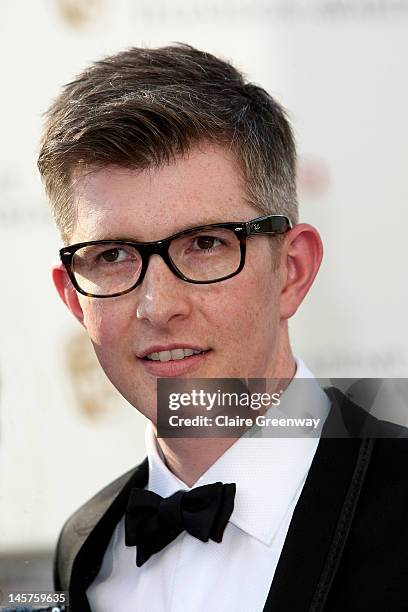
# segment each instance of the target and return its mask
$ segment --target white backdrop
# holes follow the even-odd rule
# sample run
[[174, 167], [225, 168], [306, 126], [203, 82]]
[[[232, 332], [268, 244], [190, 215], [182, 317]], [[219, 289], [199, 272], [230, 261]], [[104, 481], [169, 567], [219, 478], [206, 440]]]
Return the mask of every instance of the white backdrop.
[[195, 0], [139, 0], [34, 0], [1, 0], [0, 5], [1, 109], [0, 188], [1, 308], [0, 325], [0, 547], [1, 551], [52, 547], [62, 522], [80, 503], [143, 457], [143, 419], [121, 398], [100, 373], [83, 332], [60, 303], [51, 283], [49, 268], [61, 243], [53, 226], [36, 169], [36, 159], [42, 114], [63, 83], [67, 82], [89, 62], [132, 45], [159, 45], [175, 41], [187, 42], [230, 59], [254, 81], [265, 87], [288, 109], [296, 133], [300, 158], [301, 219], [319, 227], [326, 247], [325, 261], [314, 288], [290, 326], [294, 349], [320, 377], [406, 376], [408, 359], [406, 318], [408, 293], [406, 279], [407, 245], [406, 237], [408, 188], [405, 169], [408, 143], [406, 65], [408, 46], [408, 4], [397, 0]]

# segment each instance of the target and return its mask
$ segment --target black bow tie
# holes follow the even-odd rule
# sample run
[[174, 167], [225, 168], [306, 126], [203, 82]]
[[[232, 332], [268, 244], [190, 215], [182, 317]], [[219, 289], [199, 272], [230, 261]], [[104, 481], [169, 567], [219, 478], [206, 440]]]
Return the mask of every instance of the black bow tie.
[[125, 541], [127, 546], [137, 546], [136, 566], [140, 567], [154, 554], [160, 551], [185, 530], [193, 536], [206, 543], [210, 538], [216, 542], [221, 542], [225, 528], [233, 510], [236, 487], [235, 483], [225, 484], [217, 482], [192, 489], [188, 491], [179, 491], [166, 498], [148, 490], [137, 488], [131, 490], [125, 517]]

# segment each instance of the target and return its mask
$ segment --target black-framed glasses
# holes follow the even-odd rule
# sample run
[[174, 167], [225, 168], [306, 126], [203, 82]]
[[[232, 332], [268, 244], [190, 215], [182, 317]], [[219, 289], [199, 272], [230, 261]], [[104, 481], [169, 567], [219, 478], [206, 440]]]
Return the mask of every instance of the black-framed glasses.
[[265, 234], [272, 235], [283, 234], [292, 228], [291, 221], [284, 215], [267, 215], [245, 222], [231, 222], [210, 224], [184, 230], [161, 240], [149, 242], [136, 242], [128, 240], [100, 240], [84, 242], [65, 247], [59, 251], [61, 260], [76, 290], [89, 297], [107, 298], [120, 296], [133, 290], [142, 282], [147, 269], [150, 255], [159, 254], [173, 273], [181, 279], [189, 283], [204, 284], [219, 282], [232, 277], [240, 272], [245, 265], [246, 241], [248, 237]]

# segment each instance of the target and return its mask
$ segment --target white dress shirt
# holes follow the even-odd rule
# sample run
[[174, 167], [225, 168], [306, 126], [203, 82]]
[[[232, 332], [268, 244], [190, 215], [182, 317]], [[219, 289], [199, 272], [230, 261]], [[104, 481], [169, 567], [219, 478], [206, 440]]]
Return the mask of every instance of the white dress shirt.
[[[136, 566], [136, 548], [125, 546], [124, 518], [117, 524], [105, 553], [99, 574], [86, 592], [93, 612], [261, 612], [266, 601], [295, 507], [300, 495], [319, 441], [319, 437], [289, 438], [254, 438], [242, 436], [198, 479], [192, 488], [218, 481], [235, 482], [237, 487], [234, 509], [225, 530], [221, 544], [210, 540], [206, 544], [184, 532], [160, 552], [155, 554], [141, 567]], [[168, 497], [180, 489], [191, 489], [167, 468], [159, 452], [153, 428], [149, 422], [146, 431], [146, 443], [149, 468], [149, 479], [146, 488], [164, 497]], [[308, 405], [324, 421], [330, 410], [329, 399], [314, 379], [308, 387]], [[296, 378], [313, 378], [301, 360], [297, 359]], [[283, 395], [293, 403], [295, 399], [292, 382]]]

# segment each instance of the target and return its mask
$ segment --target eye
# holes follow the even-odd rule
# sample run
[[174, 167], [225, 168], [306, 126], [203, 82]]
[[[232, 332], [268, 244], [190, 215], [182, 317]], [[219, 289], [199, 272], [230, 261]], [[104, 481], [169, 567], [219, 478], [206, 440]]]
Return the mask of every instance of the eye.
[[193, 241], [193, 248], [195, 244], [198, 248], [193, 250], [210, 250], [217, 246], [218, 246], [222, 243], [217, 237], [211, 236], [202, 235], [194, 238]]
[[130, 258], [130, 254], [123, 248], [116, 247], [106, 250], [99, 254], [99, 259], [107, 263], [114, 263], [124, 261]]

